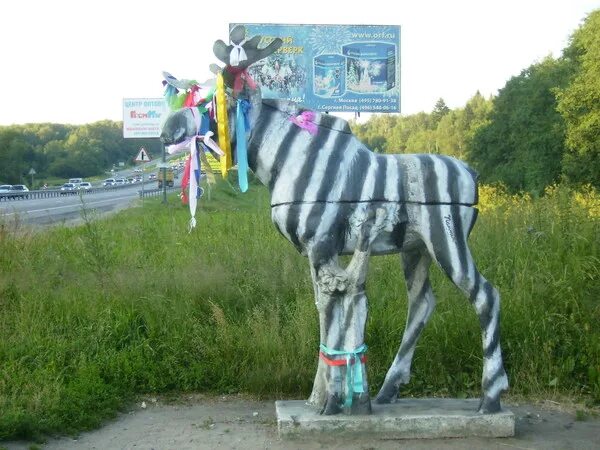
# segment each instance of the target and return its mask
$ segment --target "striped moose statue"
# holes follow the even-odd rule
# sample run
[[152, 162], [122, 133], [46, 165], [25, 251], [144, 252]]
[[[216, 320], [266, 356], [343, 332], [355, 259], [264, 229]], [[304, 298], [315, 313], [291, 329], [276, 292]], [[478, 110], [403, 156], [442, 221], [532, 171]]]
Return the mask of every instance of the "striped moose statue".
[[[483, 355], [482, 393], [479, 413], [500, 412], [500, 394], [509, 388], [503, 365], [499, 335], [500, 300], [498, 292], [477, 270], [466, 241], [477, 217], [477, 174], [463, 163], [450, 157], [425, 154], [375, 154], [363, 145], [352, 133], [346, 121], [326, 114], [313, 113], [290, 101], [262, 100], [259, 87], [239, 79], [247, 67], [277, 50], [282, 42], [277, 39], [263, 49], [258, 49], [259, 35], [245, 41], [245, 27], [239, 26], [231, 31], [231, 45], [218, 40], [214, 45], [214, 53], [225, 65], [222, 74], [234, 97], [248, 100], [250, 104], [247, 144], [249, 168], [270, 190], [272, 220], [276, 227], [309, 261], [320, 325], [320, 357], [309, 403], [320, 409], [322, 414], [369, 414], [371, 407], [365, 361], [366, 346], [364, 341], [368, 304], [364, 288], [370, 255], [401, 253], [408, 292], [408, 316], [400, 346], [375, 401], [382, 404], [394, 402], [402, 384], [408, 383], [414, 350], [420, 334], [434, 310], [435, 300], [429, 280], [429, 267], [434, 260], [467, 297], [478, 315], [482, 333]], [[197, 133], [194, 115], [189, 108], [173, 112], [164, 125], [161, 138], [165, 145], [175, 144]], [[339, 255], [352, 255], [347, 267], [340, 266]], [[230, 135], [235, 136], [235, 122], [229, 120]], [[241, 89], [233, 89], [237, 82]]]

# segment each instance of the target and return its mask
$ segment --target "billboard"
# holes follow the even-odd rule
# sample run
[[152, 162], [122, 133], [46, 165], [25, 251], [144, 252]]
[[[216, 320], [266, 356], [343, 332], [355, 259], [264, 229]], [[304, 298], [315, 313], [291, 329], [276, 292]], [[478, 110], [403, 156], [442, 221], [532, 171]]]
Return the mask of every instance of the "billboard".
[[[288, 99], [300, 103], [313, 110], [338, 112], [400, 112], [400, 26], [390, 25], [296, 25], [274, 24], [240, 24], [246, 27], [247, 37], [262, 35], [261, 48], [277, 37], [282, 38], [283, 44], [276, 53], [250, 67], [249, 73], [261, 87], [263, 98]], [[238, 24], [230, 24], [230, 29]]]
[[156, 138], [160, 137], [162, 121], [165, 119], [169, 111], [166, 101], [162, 98], [123, 98], [123, 138]]

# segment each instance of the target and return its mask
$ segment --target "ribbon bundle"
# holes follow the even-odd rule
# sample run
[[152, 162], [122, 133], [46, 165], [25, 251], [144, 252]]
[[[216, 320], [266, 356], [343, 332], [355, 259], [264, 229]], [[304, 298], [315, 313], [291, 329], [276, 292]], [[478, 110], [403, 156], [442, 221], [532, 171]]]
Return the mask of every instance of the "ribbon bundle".
[[[325, 344], [320, 344], [320, 358], [327, 364], [331, 366], [346, 366], [346, 396], [344, 406], [351, 407], [354, 393], [364, 393], [363, 380], [363, 365], [366, 361], [366, 355], [367, 347], [365, 343], [354, 350], [350, 351], [329, 349]], [[345, 359], [332, 360], [327, 356], [340, 356], [345, 355]]]
[[[199, 185], [200, 179], [201, 165], [200, 160], [207, 168], [206, 172], [210, 182], [214, 182], [214, 177], [210, 169], [208, 161], [204, 151], [211, 150], [221, 157], [225, 156], [223, 152], [212, 138], [213, 133], [209, 131], [208, 120], [208, 113], [200, 115], [197, 107], [188, 107], [189, 110], [193, 116], [196, 127], [196, 134], [188, 138], [180, 143], [169, 146], [167, 150], [170, 154], [175, 153], [189, 147], [190, 151], [190, 156], [186, 164], [182, 181], [182, 189], [184, 192], [189, 182], [189, 205], [191, 217], [190, 222], [190, 230], [194, 228], [196, 223], [195, 215], [197, 207], [197, 200], [202, 195], [202, 191]], [[199, 145], [206, 150], [198, 152]]]

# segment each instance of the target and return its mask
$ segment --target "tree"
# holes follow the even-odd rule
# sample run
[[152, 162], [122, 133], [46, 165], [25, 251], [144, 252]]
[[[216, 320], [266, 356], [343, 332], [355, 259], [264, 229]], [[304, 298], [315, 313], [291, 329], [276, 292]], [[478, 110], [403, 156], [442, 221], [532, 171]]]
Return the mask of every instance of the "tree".
[[431, 114], [431, 118], [433, 122], [433, 124], [437, 126], [443, 117], [450, 112], [450, 110], [443, 99], [439, 98], [437, 101]]
[[588, 183], [600, 188], [600, 9], [588, 16], [581, 27], [573, 34], [570, 45], [564, 52], [564, 60], [574, 65], [575, 71], [572, 81], [569, 85], [556, 90], [558, 102], [557, 107], [566, 124], [566, 145], [568, 149], [563, 158], [563, 174], [567, 180], [577, 183]]
[[556, 100], [552, 90], [567, 85], [571, 69], [564, 61], [548, 58], [523, 70], [519, 76], [510, 79], [494, 100], [489, 123], [478, 128], [469, 147], [468, 157], [485, 182], [501, 181], [513, 190], [523, 190], [540, 193], [548, 185], [558, 180], [561, 173], [561, 162], [564, 151], [565, 126], [561, 116], [556, 112]]

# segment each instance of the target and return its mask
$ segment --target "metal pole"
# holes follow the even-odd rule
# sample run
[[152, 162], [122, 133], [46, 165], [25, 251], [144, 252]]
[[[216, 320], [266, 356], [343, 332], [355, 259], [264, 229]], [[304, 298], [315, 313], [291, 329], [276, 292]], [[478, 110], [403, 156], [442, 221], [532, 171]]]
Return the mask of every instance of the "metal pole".
[[167, 179], [166, 158], [166, 149], [164, 144], [162, 144], [162, 159], [163, 167], [161, 168], [162, 174], [163, 199], [162, 203], [166, 204], [167, 202]]

